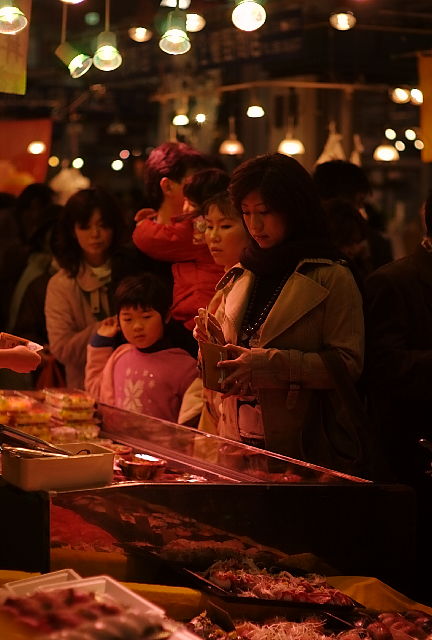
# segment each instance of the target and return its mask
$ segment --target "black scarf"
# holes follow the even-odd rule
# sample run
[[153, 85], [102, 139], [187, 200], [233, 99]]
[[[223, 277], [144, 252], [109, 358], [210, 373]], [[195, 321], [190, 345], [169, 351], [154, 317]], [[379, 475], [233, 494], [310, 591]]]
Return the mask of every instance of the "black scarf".
[[277, 246], [266, 249], [260, 248], [258, 244], [254, 241], [243, 251], [240, 260], [242, 266], [251, 271], [256, 275], [265, 277], [274, 276], [285, 276], [289, 277], [294, 271], [300, 261], [308, 258], [338, 260], [344, 259], [342, 255], [327, 239], [313, 239], [311, 240], [289, 240]]

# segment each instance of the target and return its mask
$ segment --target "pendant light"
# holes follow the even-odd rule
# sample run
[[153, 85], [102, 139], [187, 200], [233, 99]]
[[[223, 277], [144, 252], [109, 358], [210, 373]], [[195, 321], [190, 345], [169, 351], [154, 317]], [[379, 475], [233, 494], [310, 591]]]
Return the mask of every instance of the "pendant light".
[[70, 74], [72, 78], [78, 78], [85, 74], [89, 70], [92, 65], [93, 61], [90, 56], [81, 53], [69, 44], [66, 40], [67, 12], [67, 4], [64, 2], [62, 9], [62, 16], [61, 39], [60, 44], [55, 51], [55, 55], [68, 67]]
[[117, 69], [122, 63], [122, 58], [117, 48], [117, 42], [116, 35], [110, 31], [110, 0], [105, 0], [105, 30], [98, 35], [97, 40], [97, 49], [94, 55], [93, 60], [94, 66], [103, 71], [111, 71]]
[[19, 8], [15, 6], [13, 0], [0, 0], [0, 34], [9, 35], [15, 35], [24, 29], [28, 25], [28, 21], [24, 13]]
[[397, 149], [393, 145], [387, 144], [381, 144], [375, 148], [373, 155], [373, 159], [377, 161], [386, 162], [393, 162], [399, 160], [399, 154]]
[[147, 28], [142, 26], [134, 27], [129, 28], [128, 33], [129, 37], [136, 42], [140, 43], [149, 41], [152, 38], [153, 34], [151, 30]]
[[290, 156], [305, 154], [305, 148], [301, 140], [294, 137], [293, 132], [297, 123], [298, 113], [298, 98], [295, 89], [291, 88], [288, 93], [286, 100], [288, 115], [288, 123], [286, 136], [280, 143], [278, 147], [278, 153]]
[[186, 18], [186, 30], [189, 32], [198, 32], [202, 30], [206, 25], [206, 21], [204, 17], [200, 14], [196, 13], [187, 13]]
[[349, 10], [341, 9], [330, 14], [329, 19], [330, 25], [337, 30], [344, 31], [349, 30], [354, 27], [357, 21], [353, 13]]
[[229, 134], [228, 138], [224, 140], [221, 144], [219, 148], [219, 153], [223, 155], [242, 155], [244, 152], [244, 147], [242, 143], [238, 140], [235, 131], [235, 124], [234, 117], [230, 116], [229, 119]]
[[232, 23], [239, 29], [245, 31], [253, 31], [259, 29], [264, 23], [266, 19], [266, 12], [263, 6], [256, 0], [236, 0], [236, 5], [232, 13]]
[[159, 47], [166, 53], [173, 55], [180, 55], [186, 53], [190, 50], [191, 46], [186, 27], [186, 15], [184, 10], [180, 9], [177, 0], [175, 8], [169, 12], [165, 31], [160, 40]]
[[64, 3], [67, 4], [78, 4], [84, 1], [82, 0], [60, 0]]

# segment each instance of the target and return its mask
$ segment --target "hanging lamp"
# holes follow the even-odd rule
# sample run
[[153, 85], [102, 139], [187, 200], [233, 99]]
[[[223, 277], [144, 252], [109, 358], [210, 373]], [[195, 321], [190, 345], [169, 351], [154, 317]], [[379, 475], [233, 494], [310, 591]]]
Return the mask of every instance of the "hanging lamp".
[[24, 29], [28, 25], [28, 20], [22, 11], [16, 6], [12, 0], [0, 0], [0, 34], [9, 35], [15, 35]]
[[94, 66], [103, 71], [111, 71], [117, 69], [122, 63], [122, 57], [117, 48], [117, 39], [115, 34], [110, 31], [110, 0], [105, 0], [105, 30], [98, 35], [97, 40], [97, 49], [94, 55], [93, 60]]
[[239, 29], [245, 31], [253, 31], [259, 29], [264, 23], [266, 19], [266, 12], [263, 6], [256, 0], [236, 0], [236, 5], [232, 13], [232, 23]]
[[93, 63], [91, 56], [81, 53], [69, 44], [66, 40], [67, 16], [67, 4], [64, 2], [62, 9], [61, 43], [55, 50], [55, 54], [68, 68], [72, 78], [78, 78], [85, 74], [89, 70]]
[[190, 50], [191, 46], [186, 27], [186, 15], [184, 10], [180, 9], [178, 4], [179, 0], [176, 0], [176, 7], [168, 13], [167, 20], [166, 29], [159, 42], [159, 47], [166, 53], [173, 55], [180, 55], [186, 53]]
[[233, 116], [229, 116], [229, 134], [228, 138], [224, 140], [221, 144], [219, 148], [219, 153], [223, 155], [242, 155], [244, 152], [244, 147], [242, 143], [238, 140], [235, 131], [235, 121]]
[[375, 149], [373, 153], [373, 159], [377, 161], [386, 162], [393, 162], [399, 160], [399, 153], [397, 149], [393, 145], [387, 144], [379, 144]]
[[341, 31], [345, 31], [349, 30], [354, 27], [357, 21], [352, 11], [342, 9], [331, 13], [329, 17], [329, 22], [332, 27], [337, 30]]

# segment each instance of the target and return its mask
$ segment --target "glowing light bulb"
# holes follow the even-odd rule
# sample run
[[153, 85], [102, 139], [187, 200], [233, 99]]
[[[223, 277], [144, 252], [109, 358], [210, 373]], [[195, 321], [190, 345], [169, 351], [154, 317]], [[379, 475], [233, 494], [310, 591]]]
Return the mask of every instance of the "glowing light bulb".
[[406, 103], [410, 101], [410, 91], [404, 88], [400, 87], [397, 87], [392, 90], [391, 94], [391, 98], [395, 103], [402, 104]]
[[204, 113], [197, 113], [195, 117], [195, 121], [200, 124], [202, 124], [206, 122], [206, 114]]
[[129, 158], [130, 156], [130, 151], [126, 149], [124, 149], [119, 152], [119, 157], [123, 160], [125, 160]]
[[144, 27], [133, 27], [128, 30], [129, 37], [133, 40], [137, 42], [144, 42], [149, 41], [152, 37], [153, 33], [151, 30]]
[[122, 63], [122, 58], [116, 46], [116, 37], [114, 33], [107, 31], [100, 33], [97, 39], [97, 49], [94, 55], [93, 60], [94, 66], [103, 71], [111, 71], [117, 69]]
[[33, 141], [28, 145], [27, 150], [28, 152], [33, 155], [39, 155], [45, 152], [46, 150], [46, 146], [44, 142], [40, 141]]
[[160, 48], [166, 53], [173, 55], [180, 55], [188, 52], [191, 47], [190, 41], [186, 32], [186, 15], [181, 9], [177, 8], [168, 14], [166, 30], [159, 42]]
[[122, 160], [118, 159], [116, 160], [114, 160], [111, 164], [111, 168], [115, 171], [119, 171], [123, 169], [124, 164]]
[[84, 160], [80, 157], [75, 157], [71, 164], [73, 168], [77, 169], [81, 169], [84, 165]]
[[78, 51], [67, 42], [64, 42], [59, 45], [55, 51], [55, 55], [68, 67], [71, 77], [76, 79], [83, 75], [91, 68], [93, 61], [91, 57]]
[[56, 156], [50, 156], [50, 159], [49, 157], [48, 162], [49, 166], [54, 168], [60, 165], [60, 159]]
[[234, 136], [230, 136], [230, 137], [222, 142], [219, 148], [219, 153], [223, 155], [240, 155], [244, 153], [244, 147], [242, 143]]
[[296, 155], [301, 155], [305, 153], [305, 149], [303, 144], [300, 139], [296, 139], [291, 137], [287, 134], [286, 138], [282, 140], [278, 147], [278, 153], [291, 156]]
[[391, 128], [387, 128], [385, 131], [385, 137], [390, 140], [392, 140], [396, 139], [396, 135], [397, 135], [395, 130]]
[[337, 11], [330, 14], [329, 19], [330, 25], [337, 30], [344, 31], [349, 30], [355, 26], [357, 20], [353, 13], [347, 10], [345, 11]]
[[262, 26], [266, 19], [266, 13], [264, 7], [254, 0], [240, 0], [232, 13], [232, 23], [239, 29], [245, 31], [252, 31], [256, 30]]
[[416, 139], [414, 143], [415, 148], [419, 150], [422, 150], [424, 148], [424, 144], [422, 140], [418, 139]]
[[405, 130], [405, 136], [407, 140], [413, 141], [417, 138], [415, 130], [409, 128]]
[[262, 106], [258, 105], [250, 105], [247, 110], [247, 116], [251, 118], [260, 118], [264, 116], [265, 112]]
[[9, 35], [15, 35], [24, 29], [28, 25], [28, 20], [22, 11], [18, 8], [14, 6], [12, 0], [2, 0], [0, 3], [0, 34]]
[[60, 0], [64, 3], [67, 4], [78, 4], [84, 1], [82, 0]]
[[387, 144], [381, 144], [374, 150], [373, 156], [374, 160], [378, 161], [389, 162], [395, 161], [399, 159], [399, 155], [398, 151], [394, 146]]
[[172, 124], [176, 126], [185, 126], [189, 124], [189, 119], [187, 115], [183, 113], [179, 114], [176, 114], [172, 120]]
[[[161, 0], [160, 5], [160, 6], [164, 6], [172, 8], [176, 8], [177, 5], [176, 0]], [[191, 0], [180, 0], [179, 3], [179, 8], [184, 10], [189, 8], [190, 4], [191, 4]]]
[[186, 20], [186, 30], [189, 32], [198, 32], [202, 30], [206, 25], [206, 21], [203, 16], [195, 13], [187, 13]]
[[423, 95], [422, 91], [416, 88], [412, 88], [410, 92], [410, 97], [411, 103], [417, 105], [421, 105], [423, 102]]
[[399, 140], [397, 140], [394, 145], [397, 150], [400, 151], [404, 151], [406, 147], [405, 143], [403, 141]]

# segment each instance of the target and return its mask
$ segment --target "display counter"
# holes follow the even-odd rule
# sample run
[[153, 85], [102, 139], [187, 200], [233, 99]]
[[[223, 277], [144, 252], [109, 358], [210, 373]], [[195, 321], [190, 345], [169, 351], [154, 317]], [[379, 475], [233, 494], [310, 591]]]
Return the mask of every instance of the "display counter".
[[117, 577], [134, 581], [191, 585], [186, 575], [176, 571], [170, 562], [162, 561], [156, 552], [167, 552], [167, 557], [175, 560], [190, 551], [219, 553], [236, 546], [242, 553], [285, 561], [288, 565], [335, 575], [374, 575], [405, 593], [412, 582], [415, 565], [415, 508], [413, 491], [404, 486], [378, 484], [256, 449], [160, 420], [101, 405], [102, 436], [133, 447], [135, 451], [166, 459], [166, 471], [153, 482], [127, 481], [121, 477], [110, 486], [61, 492], [25, 492], [4, 482], [0, 487], [0, 507], [2, 515], [0, 534], [0, 568], [43, 571], [59, 567], [59, 557], [69, 566], [82, 554], [108, 567], [118, 567]]

